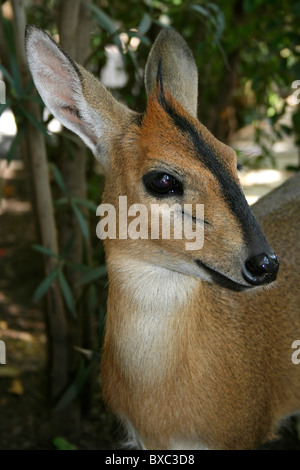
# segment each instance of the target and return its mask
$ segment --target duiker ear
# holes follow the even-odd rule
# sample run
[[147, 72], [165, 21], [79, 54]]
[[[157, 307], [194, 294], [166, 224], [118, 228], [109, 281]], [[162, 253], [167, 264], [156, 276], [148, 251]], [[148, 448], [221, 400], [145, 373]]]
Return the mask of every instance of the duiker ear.
[[146, 66], [145, 73], [145, 85], [148, 96], [151, 91], [155, 89], [159, 63], [161, 60], [161, 69], [164, 87], [170, 92], [177, 101], [179, 101], [188, 112], [195, 117], [197, 117], [198, 79], [198, 74], [197, 69], [193, 55], [187, 44], [180, 34], [173, 30], [169, 29], [162, 29], [154, 43], [150, 52]]
[[[99, 160], [105, 165], [99, 148], [104, 148], [114, 133], [126, 126], [134, 113], [122, 104], [118, 103], [99, 81], [95, 77], [82, 67], [74, 63], [48, 34], [35, 26], [26, 26], [26, 50], [29, 65], [36, 87], [47, 107], [51, 112], [63, 125], [77, 134], [88, 145]], [[97, 145], [101, 138], [101, 146]]]

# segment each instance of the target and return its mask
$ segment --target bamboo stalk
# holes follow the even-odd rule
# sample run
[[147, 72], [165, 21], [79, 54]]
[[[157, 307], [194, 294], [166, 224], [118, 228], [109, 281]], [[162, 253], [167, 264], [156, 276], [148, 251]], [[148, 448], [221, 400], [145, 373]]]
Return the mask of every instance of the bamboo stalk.
[[[23, 156], [33, 177], [37, 213], [42, 245], [58, 255], [58, 247], [56, 226], [53, 208], [46, 151], [45, 139], [42, 134], [31, 122], [27, 122], [23, 151], [27, 154]], [[54, 282], [47, 293], [47, 323], [49, 331], [50, 353], [50, 394], [52, 401], [56, 400], [66, 387], [68, 379], [68, 362], [67, 345], [68, 333], [63, 301], [58, 282]], [[26, 23], [25, 4], [24, 0], [11, 0], [13, 8], [15, 36], [20, 73], [24, 89], [31, 79], [27, 63], [24, 44], [24, 36]], [[39, 121], [41, 120], [38, 103], [27, 101], [23, 104], [27, 111]], [[46, 277], [57, 265], [55, 258], [45, 257], [44, 262]]]
[[[91, 3], [91, 0], [75, 0], [71, 2], [67, 0], [61, 0], [59, 5], [58, 26], [61, 47], [78, 63], [84, 64], [90, 52], [90, 38], [91, 22], [90, 11], [86, 8], [86, 4]], [[70, 198], [75, 197], [86, 199], [86, 177], [87, 149], [80, 139], [72, 140], [77, 143], [72, 145], [73, 149], [72, 159], [63, 146], [60, 153], [60, 161], [59, 166], [65, 182]], [[91, 263], [91, 251], [90, 240], [84, 239], [74, 213], [68, 213], [68, 224], [60, 223], [60, 247], [64, 246], [73, 234], [75, 234], [74, 240], [68, 256], [73, 262], [82, 263], [83, 259], [86, 264]], [[71, 330], [73, 345], [94, 350], [97, 346], [94, 323], [87, 312], [83, 302], [77, 302], [77, 320]], [[66, 272], [77, 301], [82, 298], [83, 288], [76, 284], [81, 274], [70, 270]], [[89, 411], [93, 378], [91, 375], [86, 382], [82, 396], [81, 405], [85, 412]], [[73, 367], [78, 368], [78, 353], [70, 350], [70, 354], [73, 358], [72, 363]]]

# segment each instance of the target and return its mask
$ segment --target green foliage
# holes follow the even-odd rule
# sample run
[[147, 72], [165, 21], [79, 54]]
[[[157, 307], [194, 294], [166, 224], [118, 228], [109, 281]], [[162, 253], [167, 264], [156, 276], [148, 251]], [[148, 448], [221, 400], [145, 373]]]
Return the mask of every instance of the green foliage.
[[[36, 302], [40, 300], [47, 292], [51, 286], [58, 275], [61, 269], [61, 265], [60, 267], [55, 268], [39, 285], [36, 289], [33, 296], [33, 300]], [[45, 247], [41, 247], [39, 248], [43, 248]]]
[[[88, 284], [92, 287], [92, 283], [99, 282], [103, 286], [101, 282], [106, 276], [106, 265], [100, 265], [95, 268], [82, 264], [76, 264], [66, 258], [67, 255], [72, 243], [72, 238], [69, 244], [60, 256], [45, 247], [38, 245], [33, 245], [33, 248], [43, 254], [57, 260], [58, 262], [57, 266], [47, 275], [37, 287], [33, 296], [33, 301], [36, 302], [40, 301], [45, 295], [56, 279], [58, 279], [64, 298], [69, 309], [74, 316], [76, 316], [76, 306], [72, 291], [68, 283], [64, 274], [64, 267], [67, 266], [75, 270], [79, 271], [82, 275], [78, 282], [78, 285], [84, 285]], [[104, 285], [107, 283], [104, 280]]]
[[[32, 299], [36, 302], [40, 301], [48, 291], [56, 279], [58, 279], [63, 296], [68, 309], [76, 319], [76, 304], [72, 290], [64, 273], [66, 267], [80, 272], [82, 276], [78, 282], [79, 285], [84, 285], [96, 282], [103, 278], [106, 274], [106, 266], [101, 264], [95, 268], [82, 264], [76, 264], [66, 258], [73, 244], [75, 235], [74, 233], [62, 251], [61, 257], [45, 247], [33, 244], [33, 248], [45, 255], [55, 259], [58, 263], [54, 270], [37, 286]], [[80, 206], [95, 213], [97, 206], [92, 202], [88, 200], [77, 198], [71, 198], [69, 196], [66, 184], [60, 171], [55, 164], [51, 163], [50, 166], [56, 182], [64, 197], [54, 201], [54, 207], [60, 208], [62, 206], [67, 206], [73, 210], [78, 222], [79, 227], [82, 231], [84, 238], [89, 239], [89, 232], [88, 223], [85, 216], [78, 206]]]
[[58, 402], [55, 407], [55, 411], [58, 412], [79, 396], [86, 382], [90, 375], [91, 371], [95, 366], [99, 359], [97, 354], [94, 354], [88, 365], [85, 365], [85, 362], [83, 358], [81, 358], [75, 379], [70, 385], [62, 396]]
[[59, 437], [54, 438], [53, 440], [53, 444], [57, 450], [77, 450], [77, 446], [71, 443], [66, 439], [63, 437], [57, 436]]
[[101, 278], [106, 275], [106, 269], [105, 265], [102, 265], [90, 270], [84, 274], [78, 283], [81, 284], [81, 285], [90, 283]]
[[[292, 82], [300, 77], [299, 50], [300, 37], [299, 30], [296, 26], [300, 15], [300, 2], [275, 0], [271, 3], [267, 0], [234, 0], [230, 1], [220, 0], [216, 2], [171, 0], [157, 1], [153, 0], [122, 2], [118, 0], [113, 0], [106, 4], [95, 1], [91, 7], [95, 21], [99, 28], [93, 31], [91, 63], [98, 75], [105, 64], [104, 46], [110, 43], [115, 43], [122, 54], [124, 66], [128, 77], [128, 83], [114, 93], [130, 106], [140, 111], [144, 111], [146, 100], [140, 70], [144, 67], [150, 46], [161, 27], [174, 27], [185, 37], [195, 56], [199, 71], [199, 119], [219, 138], [226, 141], [230, 137], [228, 112], [233, 110], [237, 130], [251, 122], [256, 127], [255, 140], [262, 150], [261, 155], [253, 161], [243, 161], [252, 165], [264, 163], [268, 160], [276, 167], [272, 151], [272, 146], [276, 140], [285, 138], [287, 132], [295, 135], [298, 143], [297, 119], [292, 119], [290, 132], [280, 120], [287, 108], [286, 97], [292, 93]], [[131, 41], [132, 37], [140, 40], [139, 48], [133, 49]], [[269, 124], [274, 132], [266, 134], [262, 123]], [[121, 33], [126, 33], [128, 39], [120, 43], [119, 38]], [[100, 60], [96, 66], [96, 59]]]
[[6, 159], [8, 164], [14, 156], [19, 146], [24, 135], [26, 119], [28, 120], [48, 139], [49, 137], [46, 128], [43, 123], [37, 121], [33, 115], [28, 112], [24, 106], [26, 100], [38, 102], [42, 106], [41, 97], [32, 95], [33, 84], [32, 80], [27, 87], [23, 90], [21, 77], [18, 65], [13, 29], [12, 23], [4, 18], [0, 15], [0, 20], [8, 49], [9, 65], [9, 70], [2, 64], [0, 64], [0, 69], [7, 84], [6, 89], [6, 100], [5, 104], [0, 105], [0, 118], [4, 111], [8, 108], [12, 109], [14, 113], [16, 123], [18, 128], [18, 132], [12, 141], [9, 149], [6, 155]]
[[[300, 77], [299, 47], [300, 39], [298, 24], [300, 13], [300, 1], [236, 0], [227, 1], [157, 0], [131, 1], [112, 0], [108, 2], [96, 0], [87, 6], [95, 23], [91, 35], [91, 51], [88, 65], [98, 76], [106, 63], [105, 46], [114, 43], [121, 53], [128, 80], [126, 85], [113, 92], [130, 106], [141, 111], [145, 108], [145, 94], [141, 74], [151, 45], [161, 27], [171, 26], [178, 30], [188, 42], [194, 54], [199, 70], [199, 118], [220, 138], [225, 140], [229, 137], [226, 113], [229, 107], [233, 107], [236, 121], [237, 129], [249, 123], [257, 123], [257, 130], [262, 121], [268, 122], [276, 131], [267, 145], [262, 146], [262, 157], [270, 158], [270, 149], [275, 139], [284, 137], [287, 129], [278, 122], [286, 108], [286, 98], [291, 92], [291, 83]], [[8, 85], [8, 106], [13, 107], [19, 129], [22, 133], [22, 121], [28, 119], [47, 136], [45, 125], [34, 121], [22, 106], [23, 99], [33, 99], [29, 90], [22, 90], [16, 58], [12, 26], [8, 21], [2, 18], [9, 51], [10, 71], [0, 66]], [[57, 32], [55, 15], [58, 5], [56, 0], [48, 0], [37, 6], [28, 4], [28, 21], [47, 29], [52, 33]], [[17, 136], [7, 157], [12, 157], [21, 137]], [[297, 119], [292, 119], [291, 132], [299, 136]], [[89, 235], [74, 204], [73, 209], [78, 215], [82, 230]], [[258, 130], [256, 135], [257, 143], [261, 144], [265, 137]], [[140, 41], [138, 45], [133, 46], [133, 39]]]

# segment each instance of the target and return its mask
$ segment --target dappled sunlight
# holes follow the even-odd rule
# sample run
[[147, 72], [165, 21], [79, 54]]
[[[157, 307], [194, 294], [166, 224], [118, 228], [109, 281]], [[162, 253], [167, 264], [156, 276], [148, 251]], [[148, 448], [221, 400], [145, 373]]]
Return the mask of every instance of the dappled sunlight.
[[[0, 319], [0, 339], [10, 338], [17, 339], [27, 342], [33, 342], [37, 340], [37, 335], [40, 342], [46, 343], [45, 328], [43, 320], [31, 319], [29, 318], [37, 312], [36, 308], [26, 309], [31, 315], [24, 316], [24, 305], [13, 302], [11, 298], [2, 291], [0, 291], [0, 308], [5, 310], [7, 314], [5, 320]], [[29, 330], [33, 333], [30, 333], [26, 330]]]
[[6, 212], [15, 213], [30, 212], [31, 208], [30, 202], [26, 201], [21, 201], [13, 199], [4, 199], [4, 197], [1, 201], [0, 210], [0, 215], [4, 214]]
[[247, 200], [250, 205], [254, 204], [258, 199], [265, 195], [273, 189], [277, 187], [290, 177], [293, 176], [291, 172], [275, 170], [276, 169], [262, 169], [260, 170], [250, 170], [245, 172], [240, 176], [240, 180]]
[[282, 180], [283, 179], [282, 174], [280, 171], [276, 170], [270, 170], [268, 169], [264, 170], [248, 171], [241, 179], [243, 186], [251, 186], [255, 184], [269, 184], [271, 185], [275, 183], [276, 184]]
[[29, 333], [15, 330], [7, 328], [5, 329], [1, 329], [0, 334], [0, 338], [7, 340], [7, 338], [16, 339], [21, 340], [27, 342], [34, 342], [36, 339]]
[[[252, 164], [255, 159], [262, 154], [262, 149], [254, 141], [254, 128], [251, 124], [239, 130], [229, 144], [242, 155], [241, 160], [246, 159], [243, 169], [239, 176], [247, 201], [251, 205], [272, 190], [279, 186], [292, 176], [294, 172], [286, 170], [289, 167], [296, 167], [299, 165], [298, 156], [298, 150], [295, 144], [294, 138], [288, 136], [283, 140], [279, 140], [275, 142], [270, 146], [270, 150], [273, 156], [276, 167], [274, 169], [271, 159], [264, 158], [263, 168], [249, 168], [248, 164]], [[282, 118], [289, 122], [290, 118], [287, 114], [291, 111], [289, 109], [286, 115]], [[266, 124], [266, 131], [271, 132], [272, 131]]]
[[14, 115], [10, 109], [9, 109], [4, 110], [4, 111], [0, 117], [0, 143], [1, 141], [1, 135], [12, 136], [16, 135], [17, 131]]
[[101, 69], [100, 80], [103, 85], [112, 88], [121, 88], [127, 84], [128, 77], [123, 65], [122, 58], [118, 47], [112, 44], [105, 47], [105, 52], [107, 59], [105, 66]]
[[11, 179], [15, 178], [16, 172], [24, 170], [24, 166], [23, 161], [19, 160], [13, 160], [9, 163], [8, 164], [6, 160], [0, 160], [0, 174], [1, 178], [6, 179]]
[[0, 215], [7, 213], [15, 214], [22, 213], [27, 213], [31, 211], [31, 205], [29, 201], [20, 200], [20, 198], [16, 197], [16, 190], [15, 181], [17, 174], [24, 171], [24, 163], [20, 160], [12, 160], [9, 165], [6, 160], [0, 160], [0, 174], [2, 186], [1, 190], [0, 209]]
[[0, 311], [2, 312], [0, 322], [0, 340], [5, 342], [6, 348], [6, 361], [7, 367], [0, 370], [0, 377], [8, 377], [21, 375], [21, 371], [35, 371], [37, 368], [37, 364], [46, 359], [46, 347], [47, 339], [45, 330], [45, 326], [40, 313], [35, 307], [25, 307], [24, 305], [14, 302], [12, 298], [0, 289]]
[[259, 194], [253, 195], [247, 195], [246, 193], [246, 198], [249, 205], [250, 206], [256, 203], [260, 197], [260, 195]]

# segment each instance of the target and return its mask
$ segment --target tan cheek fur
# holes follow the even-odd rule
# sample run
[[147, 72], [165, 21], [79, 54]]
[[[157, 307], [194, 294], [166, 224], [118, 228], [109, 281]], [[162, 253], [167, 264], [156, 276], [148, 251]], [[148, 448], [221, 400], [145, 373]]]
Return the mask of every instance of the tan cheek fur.
[[[127, 196], [128, 207], [136, 202], [146, 204], [149, 215], [151, 208], [151, 203], [157, 203], [157, 199], [149, 197], [146, 193], [142, 183], [142, 176], [160, 162], [167, 162], [171, 167], [184, 169], [187, 196], [178, 202], [192, 204], [194, 208], [198, 204], [204, 204], [205, 218], [212, 222], [211, 226], [205, 228], [204, 241], [205, 245], [201, 251], [201, 259], [210, 266], [214, 266], [218, 269], [218, 257], [225, 259], [225, 272], [233, 277], [236, 269], [236, 264], [232, 259], [232, 253], [235, 253], [236, 262], [240, 262], [244, 258], [242, 233], [236, 220], [223, 200], [216, 180], [204, 166], [195, 157], [194, 151], [189, 148], [187, 139], [182, 136], [162, 111], [155, 99], [149, 99], [148, 110], [141, 129], [134, 125], [123, 139], [117, 141], [116, 147], [111, 150], [114, 157], [112, 161], [112, 179], [108, 177], [103, 201], [108, 202], [118, 209], [118, 198], [121, 194]], [[159, 246], [170, 256], [184, 258], [192, 263], [199, 257], [199, 253], [185, 250], [187, 239], [173, 241], [171, 232], [171, 240], [154, 240], [150, 243], [146, 241], [140, 241], [140, 247], [147, 250], [152, 248], [155, 256], [155, 246]], [[230, 166], [236, 166], [236, 159], [227, 147], [217, 141], [210, 144], [222, 148], [222, 154], [229, 162]], [[149, 216], [149, 239], [151, 235], [150, 220]], [[209, 135], [208, 131], [203, 127], [202, 132]], [[164, 266], [162, 255], [159, 262]], [[170, 204], [179, 201], [173, 199]], [[118, 172], [118, 178], [113, 177]], [[239, 251], [241, 256], [236, 256]], [[224, 270], [224, 260], [222, 269]]]

